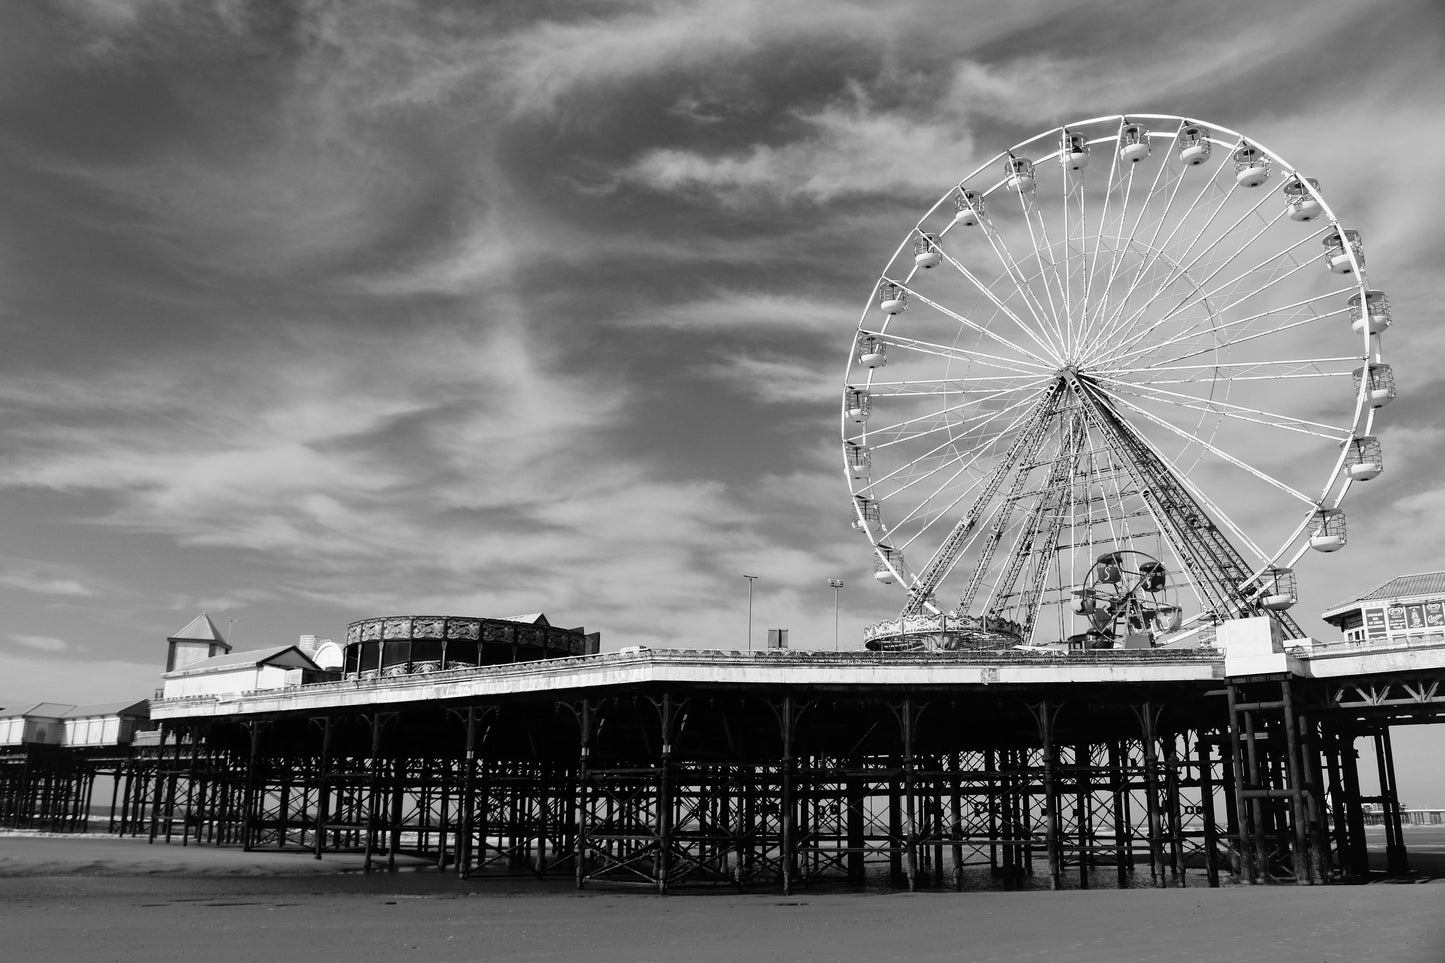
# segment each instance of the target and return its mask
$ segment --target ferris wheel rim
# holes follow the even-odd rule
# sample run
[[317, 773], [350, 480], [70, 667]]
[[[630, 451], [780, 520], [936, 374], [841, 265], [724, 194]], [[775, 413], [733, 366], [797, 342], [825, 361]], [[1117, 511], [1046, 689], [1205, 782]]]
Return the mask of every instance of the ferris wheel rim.
[[[1279, 172], [1282, 184], [1296, 184], [1318, 204], [1320, 211], [1293, 247], [1298, 248], [1320, 236], [1344, 235], [1344, 228], [1316, 184], [1274, 150], [1255, 139], [1222, 125], [1177, 115], [1131, 113], [1108, 115], [1071, 122], [1050, 128], [991, 156], [949, 187], [906, 235], [889, 261], [890, 268], [881, 273], [875, 283], [875, 291], [883, 284], [894, 284], [923, 304], [931, 304], [917, 279], [926, 275], [925, 269], [917, 265], [907, 266], [901, 277], [891, 269], [920, 237], [946, 239], [952, 231], [961, 229], [956, 221], [951, 221], [935, 231], [927, 230], [959, 192], [971, 191], [984, 200], [1018, 194], [1026, 208], [1022, 190], [1016, 191], [1006, 185], [1007, 178], [980, 180], [980, 175], [1006, 158], [1010, 158], [1046, 142], [1049, 137], [1062, 138], [1075, 129], [1106, 124], [1116, 124], [1115, 132], [1090, 138], [1085, 141], [1091, 148], [1103, 144], [1119, 144], [1124, 127], [1131, 122], [1164, 122], [1166, 126], [1146, 131], [1150, 148], [1175, 144], [1184, 128], [1193, 125], [1205, 129], [1211, 147], [1222, 147], [1219, 163], [1221, 170], [1227, 157], [1246, 146], [1257, 151]], [[1015, 367], [1011, 373], [996, 375], [1003, 380], [1014, 378], [1037, 389], [1037, 377], [1053, 363], [1063, 365], [1067, 354], [1058, 350], [1065, 342], [1044, 344], [1050, 335], [1034, 339], [1038, 354], [1009, 343], [996, 331], [979, 329], [981, 333], [1007, 344], [1018, 353], [1011, 362]], [[1320, 435], [1327, 427], [1334, 436], [1347, 440], [1369, 435], [1373, 429], [1375, 409], [1368, 401], [1369, 379], [1358, 379], [1353, 415], [1346, 427], [1328, 426], [1322, 422], [1310, 424], [1308, 419], [1286, 418], [1288, 430]], [[1311, 515], [1307, 513], [1276, 548], [1264, 550], [1251, 546], [1262, 561], [1251, 573], [1246, 585], [1258, 580], [1265, 572], [1281, 567], [1293, 567], [1309, 548], [1303, 537], [1310, 524]], [[1313, 510], [1338, 509], [1353, 481], [1345, 471], [1346, 453], [1342, 448], [1318, 495], [1289, 488], [1289, 494]], [[890, 539], [889, 530], [880, 522], [874, 530], [867, 518], [859, 516], [855, 524], [860, 523], [872, 543], [879, 562], [893, 577], [907, 585], [911, 576]], [[860, 318], [856, 338], [867, 336], [877, 338], [882, 345], [902, 345], [909, 339], [889, 329], [898, 327], [898, 317], [888, 313], [879, 322], [871, 297]], [[1350, 283], [1340, 289], [1308, 298], [1306, 302], [1320, 301], [1350, 290], [1360, 297], [1362, 308], [1370, 288], [1363, 261], [1354, 247], [1347, 243], [1343, 247], [1350, 266]], [[884, 385], [877, 368], [862, 366], [851, 353], [845, 372], [845, 386], [850, 390], [870, 391], [875, 384]], [[1335, 358], [1311, 359], [1312, 364], [1350, 362], [1367, 366], [1382, 363], [1378, 339], [1367, 331], [1363, 335], [1363, 355]], [[856, 477], [854, 473], [845, 469], [856, 510], [860, 500], [873, 500], [881, 504], [881, 498], [875, 491], [876, 480]], [[1211, 413], [1221, 421], [1227, 408], [1231, 417], [1256, 417], [1267, 413], [1224, 401]], [[1052, 243], [1047, 240], [1047, 226], [1041, 225], [1045, 238], [1043, 245], [1034, 239], [1033, 255], [1039, 262], [1039, 275], [1045, 273], [1044, 252], [1052, 253]], [[1059, 161], [1064, 155], [1063, 146], [1035, 155], [1034, 164], [1039, 167], [1050, 161]], [[1034, 311], [1035, 305], [1020, 304], [1029, 311], [1004, 310], [1021, 329], [1027, 325], [1020, 315]], [[850, 431], [849, 415], [845, 410], [842, 419], [842, 432], [845, 442], [858, 434]], [[966, 273], [945, 247], [941, 252], [943, 261]], [[1263, 193], [1255, 209], [1279, 191], [1272, 187]], [[1153, 392], [1155, 399], [1171, 390], [1148, 385], [1145, 390]], [[1280, 212], [1259, 231], [1261, 235], [1284, 215]], [[1112, 182], [1118, 158], [1115, 151], [1109, 177]], [[1045, 280], [1043, 287], [1046, 297], [1052, 301], [1053, 293]], [[948, 346], [933, 345], [941, 355], [952, 350]], [[1317, 315], [1296, 323], [1306, 324], [1323, 319]], [[1345, 313], [1349, 308], [1326, 313], [1323, 318]], [[984, 292], [988, 287], [969, 277], [978, 289]], [[1254, 337], [1261, 337], [1286, 330], [1282, 327]], [[1332, 372], [1327, 377], [1344, 377], [1344, 372]], [[1161, 162], [1156, 177], [1162, 176], [1165, 164]], [[1114, 390], [1125, 391], [1126, 386], [1115, 384]], [[1095, 259], [1101, 247], [1096, 237]], [[1199, 366], [1219, 370], [1219, 364]], [[1241, 221], [1252, 214], [1252, 210], [1241, 215]], [[1105, 369], [1104, 374], [1115, 375], [1117, 371]], [[1130, 167], [1127, 175], [1132, 177], [1136, 169]], [[921, 344], [920, 339], [914, 339], [912, 347]], [[933, 412], [935, 418], [947, 411]], [[1052, 263], [1056, 276], [1059, 267]], [[1031, 221], [1029, 225], [1032, 238], [1033, 225]], [[1225, 342], [1226, 348], [1236, 342]], [[1113, 261], [1121, 259], [1114, 253]], [[1171, 359], [1182, 362], [1187, 358]], [[1065, 244], [1068, 239], [1065, 226]]]

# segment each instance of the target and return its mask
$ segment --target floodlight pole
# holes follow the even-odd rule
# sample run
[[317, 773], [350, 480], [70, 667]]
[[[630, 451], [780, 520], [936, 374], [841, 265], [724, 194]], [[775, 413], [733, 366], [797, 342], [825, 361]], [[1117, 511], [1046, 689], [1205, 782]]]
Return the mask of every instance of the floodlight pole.
[[839, 650], [838, 616], [840, 591], [844, 584], [843, 579], [829, 578], [828, 583], [835, 591], [835, 608], [834, 612], [835, 618], [835, 652]]
[[751, 650], [752, 628], [752, 606], [753, 584], [759, 576], [743, 574], [742, 577], [748, 580], [748, 611], [747, 634], [747, 646], [749, 652]]

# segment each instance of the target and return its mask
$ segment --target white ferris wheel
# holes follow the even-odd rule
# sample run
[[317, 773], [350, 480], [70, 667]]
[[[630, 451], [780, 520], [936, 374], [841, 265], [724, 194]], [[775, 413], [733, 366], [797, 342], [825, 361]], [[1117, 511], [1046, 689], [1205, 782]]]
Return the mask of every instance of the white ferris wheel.
[[1347, 542], [1342, 501], [1352, 482], [1373, 479], [1384, 469], [1373, 416], [1396, 396], [1391, 367], [1382, 360], [1380, 335], [1391, 323], [1387, 296], [1368, 287], [1361, 235], [1340, 225], [1317, 183], [1258, 141], [1218, 125], [1174, 116], [1141, 114], [1095, 118], [1051, 129], [987, 159], [944, 194], [918, 221], [880, 275], [851, 346], [843, 398], [842, 439], [855, 525], [873, 545], [876, 578], [907, 590], [901, 613], [868, 629], [869, 648], [991, 647], [1069, 642], [1074, 647], [1187, 643], [1200, 627], [1238, 616], [1270, 615], [1290, 638], [1304, 635], [1287, 611], [1297, 595], [1292, 567], [1307, 550], [1336, 551]]

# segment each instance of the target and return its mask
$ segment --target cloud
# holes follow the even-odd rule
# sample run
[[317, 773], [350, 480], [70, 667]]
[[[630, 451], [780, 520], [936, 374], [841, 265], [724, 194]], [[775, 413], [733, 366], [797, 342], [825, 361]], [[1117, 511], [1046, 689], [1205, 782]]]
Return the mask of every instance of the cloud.
[[973, 155], [973, 138], [960, 128], [919, 121], [901, 112], [875, 109], [861, 85], [851, 84], [846, 97], [815, 112], [798, 113], [797, 120], [808, 133], [805, 137], [775, 145], [759, 143], [739, 152], [714, 156], [687, 149], [661, 148], [648, 151], [620, 174], [620, 179], [660, 191], [708, 194], [727, 204], [761, 203], [773, 200], [821, 203], [849, 194], [924, 191], [944, 185], [957, 176], [960, 159]]
[[0, 585], [26, 592], [66, 597], [89, 597], [96, 594], [92, 588], [73, 578], [64, 578], [48, 577], [35, 571], [8, 571], [0, 574]]
[[725, 330], [757, 328], [764, 335], [770, 330], [789, 336], [802, 332], [837, 330], [847, 325], [855, 311], [855, 304], [833, 299], [821, 299], [802, 295], [763, 290], [738, 290], [719, 289], [708, 296], [672, 304], [659, 304], [644, 312], [637, 312], [619, 319], [619, 326], [661, 328], [710, 333]]
[[72, 648], [70, 643], [62, 639], [49, 636], [22, 634], [12, 633], [10, 637], [13, 641], [28, 648], [50, 653], [66, 651]]

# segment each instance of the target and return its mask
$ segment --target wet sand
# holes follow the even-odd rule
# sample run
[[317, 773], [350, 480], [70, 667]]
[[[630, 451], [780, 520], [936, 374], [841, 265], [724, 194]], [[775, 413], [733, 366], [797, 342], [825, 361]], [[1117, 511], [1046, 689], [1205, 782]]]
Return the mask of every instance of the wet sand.
[[1113, 960], [1445, 961], [1445, 880], [1356, 886], [989, 893], [858, 893], [810, 890], [794, 896], [724, 890], [684, 890], [664, 898], [642, 891], [597, 887], [580, 893], [565, 883], [518, 879], [461, 881], [428, 869], [361, 875], [359, 857], [332, 856], [318, 862], [303, 852], [248, 853], [209, 846], [150, 845], [135, 839], [3, 836], [0, 843], [0, 957], [7, 961], [52, 960], [366, 963], [370, 961], [587, 960], [591, 961], [922, 960]]

